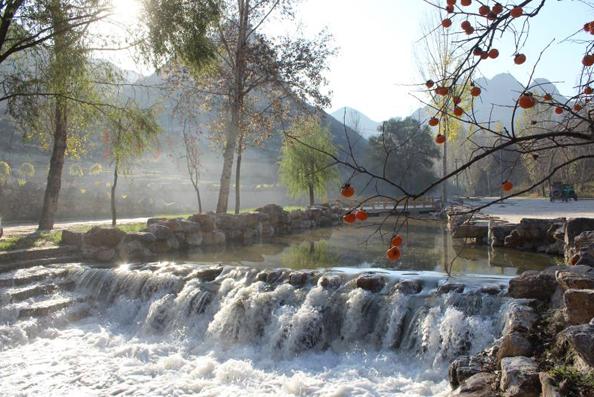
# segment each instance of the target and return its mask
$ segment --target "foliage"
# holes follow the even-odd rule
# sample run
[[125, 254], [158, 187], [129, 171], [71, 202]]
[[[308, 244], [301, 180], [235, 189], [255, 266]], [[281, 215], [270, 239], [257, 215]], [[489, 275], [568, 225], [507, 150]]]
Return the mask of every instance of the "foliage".
[[298, 197], [309, 191], [310, 187], [318, 194], [324, 194], [328, 183], [337, 180], [338, 176], [337, 170], [329, 161], [328, 155], [336, 155], [336, 148], [332, 142], [329, 130], [321, 126], [319, 121], [312, 117], [296, 123], [287, 134], [282, 148], [279, 172], [281, 182], [287, 187], [290, 195]]
[[582, 372], [573, 367], [565, 366], [558, 366], [549, 371], [549, 374], [554, 380], [558, 384], [564, 381], [568, 382], [567, 396], [571, 397], [575, 396], [576, 397], [584, 395], [588, 395], [588, 392], [594, 392], [594, 372]]
[[[392, 119], [383, 123], [380, 135], [369, 139], [369, 161], [374, 171], [408, 190], [415, 190], [436, 179], [433, 167], [434, 161], [440, 157], [439, 152], [433, 141], [430, 130], [427, 126], [422, 126], [419, 121], [412, 118], [407, 118], [403, 120]], [[399, 191], [397, 195], [403, 193]]]
[[18, 170], [18, 174], [20, 177], [24, 179], [34, 177], [36, 172], [34, 165], [28, 162], [26, 162], [21, 164]]
[[84, 171], [82, 167], [78, 164], [71, 164], [69, 168], [69, 175], [75, 177], [80, 177], [84, 176]]
[[58, 245], [61, 240], [62, 231], [53, 231], [49, 232], [37, 232], [27, 235], [6, 236], [0, 242], [0, 251], [5, 251], [25, 249], [36, 247], [41, 247], [54, 246]]
[[99, 175], [103, 172], [103, 168], [101, 164], [97, 163], [94, 163], [89, 169], [89, 174], [94, 176]]
[[6, 162], [4, 161], [0, 161], [0, 185], [2, 185], [6, 184], [11, 174], [11, 169], [10, 165]]

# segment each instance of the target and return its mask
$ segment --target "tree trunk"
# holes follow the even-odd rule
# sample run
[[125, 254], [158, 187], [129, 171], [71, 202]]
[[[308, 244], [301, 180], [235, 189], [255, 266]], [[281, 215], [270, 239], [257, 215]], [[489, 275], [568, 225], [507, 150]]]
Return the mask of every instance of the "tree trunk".
[[239, 127], [238, 122], [238, 109], [232, 109], [232, 120], [228, 130], [224, 153], [223, 154], [223, 166], [220, 181], [220, 186], [216, 212], [219, 213], [226, 213], [228, 208], [228, 204], [230, 189], [230, 184], [236, 146]]
[[67, 115], [66, 107], [62, 100], [57, 98], [55, 108], [55, 124], [53, 146], [43, 204], [39, 222], [38, 230], [52, 230], [54, 223], [55, 213], [57, 209], [62, 175], [67, 144]]
[[310, 184], [308, 185], [309, 195], [309, 204], [311, 208], [314, 204], [314, 188], [312, 184]]
[[[443, 176], [447, 175], [447, 140], [445, 141], [443, 145], [443, 153], [442, 166], [442, 170]], [[442, 208], [446, 208], [447, 202], [447, 181], [443, 181], [442, 184]]]
[[115, 161], [114, 172], [114, 176], [113, 183], [111, 189], [111, 206], [112, 222], [112, 226], [115, 227], [117, 222], [116, 203], [116, 191], [118, 179], [118, 173], [119, 161], [117, 160]]
[[199, 188], [198, 186], [195, 186], [195, 190], [197, 198], [198, 207], [199, 211], [199, 214], [202, 214], [202, 206], [200, 193]]
[[241, 168], [243, 147], [243, 134], [240, 134], [237, 152], [236, 174], [235, 175], [235, 214], [237, 215], [239, 214], [241, 205], [240, 200], [240, 190]]

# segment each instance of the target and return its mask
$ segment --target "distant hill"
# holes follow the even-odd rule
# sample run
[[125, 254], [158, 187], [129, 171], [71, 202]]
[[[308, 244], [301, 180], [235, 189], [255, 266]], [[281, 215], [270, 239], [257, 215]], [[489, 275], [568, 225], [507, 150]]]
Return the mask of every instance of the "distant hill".
[[374, 121], [358, 110], [348, 107], [343, 107], [330, 114], [342, 124], [344, 120], [346, 125], [356, 131], [362, 136], [367, 139], [372, 136], [377, 135], [379, 125], [382, 123]]
[[[486, 122], [490, 120], [493, 122], [499, 122], [508, 127], [511, 123], [511, 113], [508, 107], [513, 107], [523, 88], [522, 84], [516, 80], [514, 76], [508, 73], [496, 74], [492, 79], [480, 78], [475, 81], [475, 84], [481, 88], [482, 92], [479, 98], [475, 101], [474, 110], [478, 121], [482, 122]], [[533, 81], [534, 90], [532, 89], [533, 93], [541, 95], [545, 92], [552, 94], [558, 100], [562, 101], [565, 99], [560, 94], [556, 86], [546, 79], [538, 78]], [[425, 107], [421, 107], [414, 112], [411, 116], [421, 121], [425, 121], [433, 115], [434, 111]]]

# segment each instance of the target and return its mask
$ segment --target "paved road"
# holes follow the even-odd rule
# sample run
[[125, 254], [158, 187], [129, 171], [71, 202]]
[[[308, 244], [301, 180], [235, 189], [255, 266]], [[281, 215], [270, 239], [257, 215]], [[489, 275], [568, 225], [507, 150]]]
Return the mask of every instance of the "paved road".
[[[547, 199], [521, 198], [511, 198], [502, 203], [493, 205], [481, 211], [486, 214], [496, 216], [510, 222], [517, 223], [523, 218], [529, 218], [550, 219], [564, 217], [581, 217], [594, 218], [594, 200], [592, 199], [564, 202], [551, 202]], [[489, 198], [482, 198], [476, 201], [470, 201], [464, 200], [466, 205], [475, 206], [482, 205], [489, 202]]]
[[[61, 230], [72, 228], [77, 226], [100, 225], [111, 225], [111, 219], [102, 219], [98, 220], [90, 220], [80, 221], [60, 222], [56, 223], [54, 229]], [[4, 236], [15, 235], [23, 235], [32, 233], [37, 230], [37, 224], [27, 223], [29, 224], [10, 225], [4, 226]], [[140, 218], [134, 218], [118, 219], [118, 224], [143, 223], [147, 221], [148, 217], [142, 217]]]

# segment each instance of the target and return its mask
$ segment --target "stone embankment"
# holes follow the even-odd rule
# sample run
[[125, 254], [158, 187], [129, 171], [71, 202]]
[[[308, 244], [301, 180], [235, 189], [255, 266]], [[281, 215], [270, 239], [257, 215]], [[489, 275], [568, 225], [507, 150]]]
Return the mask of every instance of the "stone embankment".
[[152, 260], [160, 256], [203, 247], [219, 246], [227, 244], [248, 244], [260, 241], [276, 236], [284, 235], [319, 227], [333, 226], [341, 222], [342, 209], [323, 206], [289, 212], [276, 205], [271, 204], [258, 209], [253, 213], [234, 215], [209, 213], [193, 215], [186, 219], [175, 219], [153, 218], [148, 220], [145, 232], [126, 233], [118, 229], [95, 227], [85, 233], [64, 231], [62, 235], [62, 245], [74, 247], [79, 251], [84, 259], [97, 262], [130, 261], [143, 261]]
[[566, 264], [577, 265], [587, 265], [594, 266], [594, 218], [572, 218], [540, 219], [524, 218], [518, 224], [510, 223], [478, 213], [468, 213], [469, 208], [461, 207], [449, 208], [448, 215], [448, 226], [454, 239], [463, 239], [477, 245], [487, 244], [494, 248], [501, 247], [518, 250], [536, 252], [554, 255], [564, 256]]
[[509, 282], [508, 296], [514, 298], [509, 305], [501, 338], [491, 347], [476, 355], [460, 357], [450, 364], [449, 375], [450, 383], [455, 390], [451, 395], [471, 397], [486, 396], [525, 397], [581, 396], [585, 397], [594, 396], [594, 268], [586, 265], [551, 267], [543, 271], [527, 271]]

